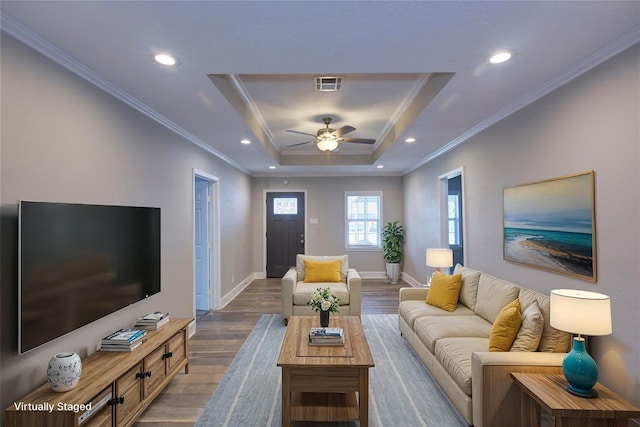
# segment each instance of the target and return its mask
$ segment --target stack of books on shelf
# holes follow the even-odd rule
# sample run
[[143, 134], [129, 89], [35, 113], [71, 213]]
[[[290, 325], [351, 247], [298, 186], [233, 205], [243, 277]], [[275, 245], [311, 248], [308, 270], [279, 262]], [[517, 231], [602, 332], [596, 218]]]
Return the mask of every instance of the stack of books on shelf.
[[137, 318], [136, 322], [134, 327], [141, 329], [150, 330], [157, 330], [167, 323], [169, 322], [169, 313], [162, 312], [156, 311], [157, 312], [147, 314], [147, 315]]
[[101, 346], [100, 350], [103, 351], [130, 352], [142, 344], [146, 340], [147, 334], [146, 330], [131, 328], [123, 328], [103, 338], [101, 342]]
[[318, 346], [344, 346], [344, 337], [342, 328], [329, 327], [325, 328], [314, 328], [316, 327], [310, 329], [309, 334], [309, 345]]

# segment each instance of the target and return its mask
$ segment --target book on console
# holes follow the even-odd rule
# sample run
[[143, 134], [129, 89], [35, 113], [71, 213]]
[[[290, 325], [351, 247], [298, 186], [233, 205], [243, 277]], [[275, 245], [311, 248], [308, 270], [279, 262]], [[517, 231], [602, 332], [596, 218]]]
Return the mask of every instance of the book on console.
[[141, 345], [146, 341], [146, 337], [141, 337], [141, 338], [131, 343], [127, 344], [107, 343], [108, 344], [102, 343], [99, 351], [120, 352], [130, 352], [132, 351]]
[[150, 313], [136, 319], [136, 324], [155, 324], [159, 322], [169, 318], [169, 313], [165, 312], [155, 311], [157, 312]]
[[123, 343], [130, 343], [142, 338], [146, 336], [147, 332], [146, 330], [133, 328], [123, 328], [103, 338], [102, 341], [103, 344], [114, 343], [118, 342]]
[[133, 326], [136, 328], [148, 330], [157, 330], [169, 322], [169, 318], [168, 316], [156, 322], [142, 323], [138, 322]]

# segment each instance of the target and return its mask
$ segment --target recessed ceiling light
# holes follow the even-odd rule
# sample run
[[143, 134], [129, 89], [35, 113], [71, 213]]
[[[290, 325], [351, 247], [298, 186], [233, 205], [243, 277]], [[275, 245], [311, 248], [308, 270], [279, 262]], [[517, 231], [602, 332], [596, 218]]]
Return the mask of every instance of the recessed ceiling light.
[[509, 60], [512, 56], [511, 52], [505, 51], [500, 51], [491, 56], [489, 60], [491, 64], [497, 64], [505, 62]]
[[247, 145], [251, 143], [251, 141], [249, 139], [245, 138], [240, 141], [240, 142], [245, 145]]
[[166, 54], [157, 54], [153, 57], [157, 62], [163, 65], [171, 66], [176, 65], [177, 61], [173, 56]]
[[384, 165], [378, 165], [376, 166], [379, 170], [380, 169], [384, 168]]
[[406, 138], [405, 141], [407, 143], [412, 143], [416, 141], [416, 139], [412, 137], [408, 137], [410, 138]]
[[268, 169], [276, 169], [276, 166], [272, 165], [268, 167], [270, 168]]

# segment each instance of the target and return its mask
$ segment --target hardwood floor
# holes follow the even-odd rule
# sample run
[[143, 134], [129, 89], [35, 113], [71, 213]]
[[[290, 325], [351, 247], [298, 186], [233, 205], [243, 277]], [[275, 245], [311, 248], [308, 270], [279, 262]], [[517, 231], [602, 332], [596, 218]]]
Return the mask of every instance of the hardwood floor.
[[[189, 342], [190, 350], [190, 359], [189, 374], [179, 373], [134, 425], [138, 427], [146, 427], [193, 426], [221, 380], [234, 357], [262, 314], [281, 313], [280, 286], [280, 279], [260, 279], [252, 282], [248, 287], [223, 309], [215, 312], [199, 312], [196, 321], [197, 331]], [[364, 279], [362, 283], [362, 314], [398, 313], [398, 288], [407, 284], [389, 285], [382, 280]]]

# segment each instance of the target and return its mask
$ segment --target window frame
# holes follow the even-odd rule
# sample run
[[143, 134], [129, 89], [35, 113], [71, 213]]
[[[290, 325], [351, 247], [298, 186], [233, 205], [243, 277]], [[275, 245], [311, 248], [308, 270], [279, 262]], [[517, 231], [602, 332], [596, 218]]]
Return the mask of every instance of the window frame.
[[[383, 225], [383, 191], [345, 191], [344, 203], [345, 221], [345, 239], [344, 237], [345, 250], [350, 251], [382, 251], [381, 233], [381, 229]], [[350, 223], [363, 221], [366, 222], [372, 221], [366, 218], [365, 219], [351, 220], [349, 218], [349, 197], [372, 197], [370, 196], [378, 197], [379, 201], [378, 205], [377, 222], [377, 245], [367, 245], [349, 244], [349, 227]]]

